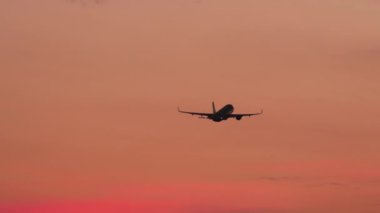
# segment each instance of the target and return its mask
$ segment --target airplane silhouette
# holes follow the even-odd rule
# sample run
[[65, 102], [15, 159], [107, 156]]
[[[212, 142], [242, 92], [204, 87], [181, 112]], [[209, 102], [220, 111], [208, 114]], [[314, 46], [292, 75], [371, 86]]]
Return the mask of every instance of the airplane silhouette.
[[242, 114], [233, 114], [234, 109], [233, 105], [229, 104], [225, 105], [224, 107], [217, 111], [216, 111], [214, 102], [212, 102], [212, 105], [213, 113], [203, 113], [195, 112], [181, 111], [179, 107], [178, 108], [178, 112], [183, 113], [185, 113], [193, 115], [197, 115], [201, 116], [198, 118], [202, 118], [209, 119], [215, 122], [218, 122], [229, 119], [230, 118], [235, 118], [236, 120], [240, 120], [245, 116], [250, 116], [259, 115], [263, 113], [263, 111], [262, 109], [260, 113]]

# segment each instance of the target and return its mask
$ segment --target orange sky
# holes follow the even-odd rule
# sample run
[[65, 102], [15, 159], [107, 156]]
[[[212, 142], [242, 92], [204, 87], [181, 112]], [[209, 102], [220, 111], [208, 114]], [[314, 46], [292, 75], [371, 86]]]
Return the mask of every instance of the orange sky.
[[[0, 7], [0, 212], [32, 213], [37, 212], [80, 212], [251, 213], [294, 213], [359, 212], [376, 213], [380, 211], [380, 85], [380, 3], [373, 0], [322, 0], [257, 1], [253, 0], [104, 0], [97, 4], [93, 1], [37, 0], [2, 0]], [[219, 107], [229, 103], [235, 105], [235, 112], [257, 112], [263, 107], [264, 116], [217, 123], [177, 113], [177, 105], [186, 110], [211, 111], [211, 100]]]

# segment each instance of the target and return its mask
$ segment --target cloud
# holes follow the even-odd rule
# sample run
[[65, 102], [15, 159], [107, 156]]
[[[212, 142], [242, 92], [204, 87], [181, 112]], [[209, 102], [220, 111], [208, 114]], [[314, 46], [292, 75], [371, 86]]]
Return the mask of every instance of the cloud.
[[85, 6], [89, 4], [97, 4], [99, 5], [104, 3], [106, 1], [104, 0], [66, 0], [67, 2], [72, 3], [77, 3], [82, 5]]
[[344, 187], [348, 185], [343, 183], [337, 182], [329, 182], [324, 184], [327, 185], [339, 187]]
[[297, 177], [283, 176], [264, 176], [256, 178], [256, 180], [272, 181], [274, 182], [275, 181], [286, 181], [298, 179]]
[[269, 176], [265, 177], [260, 177], [256, 179], [261, 180], [276, 181], [285, 180], [289, 178], [285, 177], [274, 177]]
[[380, 56], [380, 46], [376, 47], [373, 47], [365, 49], [358, 50], [353, 53], [353, 54], [357, 56], [368, 57], [376, 57]]
[[375, 65], [378, 66], [380, 65], [379, 60], [378, 60], [380, 56], [380, 46], [378, 45], [371, 45], [373, 46], [362, 47], [364, 48], [359, 48], [346, 52], [342, 55], [341, 55], [344, 60], [345, 63], [349, 62], [350, 66], [353, 63], [359, 63], [361, 68], [362, 67], [362, 63], [366, 63], [365, 64], [369, 63], [369, 66], [372, 67]]

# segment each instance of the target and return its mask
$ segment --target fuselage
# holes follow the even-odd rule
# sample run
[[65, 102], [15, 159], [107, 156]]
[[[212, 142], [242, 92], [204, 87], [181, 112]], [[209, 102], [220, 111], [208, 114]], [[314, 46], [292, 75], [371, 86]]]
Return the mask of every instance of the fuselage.
[[228, 119], [230, 114], [232, 114], [234, 110], [234, 107], [230, 104], [228, 104], [226, 105], [215, 113], [213, 115], [209, 116], [209, 119], [211, 119], [216, 122], [220, 122], [220, 121]]

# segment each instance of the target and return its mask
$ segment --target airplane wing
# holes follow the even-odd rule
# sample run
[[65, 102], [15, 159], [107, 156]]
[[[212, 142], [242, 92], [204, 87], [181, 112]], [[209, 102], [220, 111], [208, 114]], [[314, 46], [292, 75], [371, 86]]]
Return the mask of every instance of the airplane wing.
[[263, 110], [262, 109], [260, 113], [243, 114], [230, 114], [229, 117], [236, 118], [237, 117], [252, 116], [263, 114]]
[[183, 113], [194, 115], [205, 116], [209, 116], [214, 114], [212, 113], [207, 113], [193, 112], [181, 111], [178, 107], [178, 112]]

